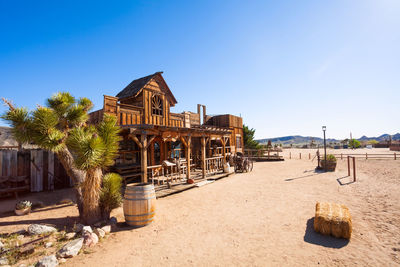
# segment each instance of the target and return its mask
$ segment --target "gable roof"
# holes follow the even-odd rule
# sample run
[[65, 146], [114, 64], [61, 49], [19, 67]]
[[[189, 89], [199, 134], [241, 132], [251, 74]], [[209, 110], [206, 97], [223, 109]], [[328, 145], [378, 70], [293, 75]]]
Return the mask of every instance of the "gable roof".
[[177, 102], [161, 74], [164, 72], [156, 72], [156, 73], [137, 79], [132, 81], [132, 82], [116, 95], [116, 97], [120, 98], [124, 98], [133, 97], [139, 94], [144, 87], [154, 78], [160, 78], [162, 79], [157, 79], [159, 83], [160, 82], [163, 83], [165, 87], [167, 92], [166, 92], [170, 99], [173, 105], [177, 103]]

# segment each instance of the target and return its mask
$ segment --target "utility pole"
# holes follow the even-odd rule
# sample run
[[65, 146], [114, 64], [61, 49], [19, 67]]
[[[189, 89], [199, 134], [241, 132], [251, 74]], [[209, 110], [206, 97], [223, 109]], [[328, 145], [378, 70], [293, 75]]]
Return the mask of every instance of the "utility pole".
[[325, 168], [325, 172], [326, 171], [327, 161], [326, 146], [326, 133], [325, 135], [326, 130], [326, 126], [322, 126], [322, 128], [324, 135], [324, 152], [325, 156], [324, 154], [325, 166], [324, 164]]

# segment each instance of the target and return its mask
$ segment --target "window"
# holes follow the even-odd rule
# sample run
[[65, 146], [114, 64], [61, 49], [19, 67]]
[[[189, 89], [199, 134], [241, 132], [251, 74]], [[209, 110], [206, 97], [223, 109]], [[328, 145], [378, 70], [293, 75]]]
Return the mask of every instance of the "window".
[[236, 144], [237, 148], [242, 148], [241, 140], [241, 136], [236, 136]]
[[156, 165], [159, 165], [161, 162], [161, 151], [159, 143], [155, 142], [154, 145], [154, 160]]
[[152, 97], [152, 115], [158, 115], [162, 116], [163, 114], [163, 106], [162, 99], [157, 95], [156, 95]]

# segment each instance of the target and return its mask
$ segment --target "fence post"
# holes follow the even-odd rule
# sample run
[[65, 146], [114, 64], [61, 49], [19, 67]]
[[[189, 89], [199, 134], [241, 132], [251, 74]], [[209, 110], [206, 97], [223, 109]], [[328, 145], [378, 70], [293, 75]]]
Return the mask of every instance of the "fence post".
[[299, 156], [300, 158], [301, 160], [301, 152]]
[[396, 153], [394, 153], [394, 160], [396, 160]]
[[366, 159], [368, 159], [368, 156], [366, 152]]
[[354, 183], [356, 180], [356, 168], [355, 161], [355, 157], [353, 157], [353, 169]]
[[341, 161], [343, 158], [343, 154], [341, 152]]
[[311, 154], [309, 152], [309, 159], [311, 159]]
[[348, 176], [350, 176], [350, 156], [347, 156], [348, 166]]
[[290, 158], [291, 160], [291, 151], [289, 156]]

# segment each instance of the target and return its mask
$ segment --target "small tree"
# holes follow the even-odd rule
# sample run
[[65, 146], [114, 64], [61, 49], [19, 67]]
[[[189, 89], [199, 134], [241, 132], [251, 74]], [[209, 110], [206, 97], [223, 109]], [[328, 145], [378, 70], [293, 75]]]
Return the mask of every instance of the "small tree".
[[360, 141], [359, 141], [355, 139], [351, 139], [350, 141], [349, 139], [349, 146], [354, 149], [355, 148], [359, 148], [361, 145]]
[[249, 127], [245, 125], [243, 125], [243, 133], [244, 147], [248, 149], [258, 149], [260, 146], [258, 142], [254, 140], [255, 129], [249, 129]]
[[101, 219], [99, 200], [103, 170], [112, 164], [118, 150], [119, 134], [119, 128], [116, 124], [116, 117], [105, 114], [103, 121], [96, 126], [88, 124], [89, 117], [88, 112], [93, 106], [92, 102], [86, 98], [75, 99], [72, 95], [66, 92], [60, 92], [47, 99], [46, 107], [39, 106], [31, 113], [25, 108], [17, 108], [9, 101], [3, 99], [10, 109], [1, 117], [10, 123], [14, 137], [21, 144], [32, 142], [43, 149], [53, 151], [57, 156], [64, 168], [75, 184], [77, 203], [81, 220], [85, 223], [92, 223]]
[[367, 143], [373, 146], [374, 146], [379, 143], [377, 140], [373, 139], [371, 141], [370, 139]]

